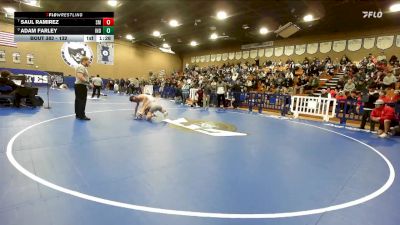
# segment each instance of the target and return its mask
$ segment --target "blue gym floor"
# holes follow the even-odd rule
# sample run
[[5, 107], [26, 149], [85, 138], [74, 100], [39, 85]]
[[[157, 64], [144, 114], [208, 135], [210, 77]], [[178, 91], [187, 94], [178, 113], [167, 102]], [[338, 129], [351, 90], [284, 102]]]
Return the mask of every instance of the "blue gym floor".
[[[169, 112], [169, 118], [221, 122], [234, 125], [237, 131], [248, 135], [233, 137], [215, 137], [161, 123], [156, 124], [133, 120], [133, 106], [126, 97], [112, 94], [99, 100], [88, 100], [86, 111], [92, 120], [88, 122], [76, 120], [74, 114], [74, 93], [70, 91], [51, 90], [51, 109], [9, 108], [0, 108], [0, 225], [80, 225], [124, 224], [147, 225], [234, 225], [279, 225], [398, 225], [400, 221], [400, 183], [395, 174], [399, 170], [400, 156], [400, 138], [380, 139], [373, 134], [328, 126], [323, 123], [297, 120], [287, 120], [240, 111], [188, 108], [166, 100], [158, 100]], [[44, 97], [44, 89], [39, 92]]]

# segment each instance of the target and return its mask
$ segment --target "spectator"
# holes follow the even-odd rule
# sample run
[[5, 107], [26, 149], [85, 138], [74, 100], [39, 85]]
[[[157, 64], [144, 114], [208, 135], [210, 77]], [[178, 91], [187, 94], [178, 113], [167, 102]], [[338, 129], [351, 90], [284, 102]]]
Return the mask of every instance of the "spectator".
[[[9, 78], [11, 75], [12, 74], [8, 71], [1, 71], [0, 74], [1, 74], [0, 81], [0, 85], [3, 86], [9, 86], [9, 91], [7, 91], [9, 93], [10, 93], [18, 88], [18, 85], [17, 85], [11, 80]], [[6, 93], [7, 92], [5, 91], [2, 92]]]
[[125, 81], [125, 88], [126, 94], [130, 94], [130, 80], [127, 78]]
[[399, 61], [397, 61], [394, 65], [392, 69], [394, 75], [398, 77], [400, 74]]
[[317, 74], [314, 74], [312, 79], [311, 80], [310, 85], [313, 90], [317, 89], [319, 85], [319, 80], [317, 76]]
[[183, 80], [182, 91], [182, 103], [185, 104], [186, 104], [186, 101], [189, 97], [190, 88], [190, 84], [186, 81], [188, 80]]
[[345, 103], [345, 101], [347, 98], [347, 97], [343, 91], [338, 91], [340, 92], [336, 95], [337, 103], [339, 106], [341, 112], [343, 111]]
[[351, 90], [350, 95], [347, 96], [347, 112], [345, 113], [357, 113], [357, 104], [358, 100], [357, 93], [356, 91], [352, 91]]
[[381, 51], [380, 55], [377, 57], [377, 61], [381, 61], [386, 60], [386, 55], [385, 57], [384, 51]]
[[371, 113], [374, 108], [374, 104], [379, 97], [379, 93], [376, 91], [374, 86], [370, 86], [369, 88], [368, 86], [368, 92], [362, 100], [364, 102], [364, 106], [363, 110], [361, 123], [360, 128], [361, 129], [365, 129], [365, 126], [368, 119], [370, 122], [370, 131], [374, 131], [375, 129], [375, 123], [370, 119]]
[[114, 84], [113, 91], [114, 89], [114, 93], [119, 93], [119, 86], [117, 82]]
[[101, 97], [100, 96], [100, 91], [102, 87], [103, 83], [102, 80], [98, 74], [96, 77], [92, 79], [93, 90], [92, 97], [93, 99], [96, 94], [97, 91], [97, 98]]
[[322, 89], [321, 92], [321, 97], [326, 98], [330, 98], [331, 96], [331, 95], [326, 89]]
[[113, 80], [109, 80], [108, 84], [108, 88], [110, 91], [114, 91], [114, 81]]
[[211, 89], [211, 104], [214, 106], [218, 105], [217, 104], [217, 83], [215, 79], [213, 79], [210, 85]]
[[340, 63], [342, 65], [347, 65], [349, 61], [348, 57], [345, 55], [341, 58]]
[[395, 63], [399, 61], [397, 57], [394, 55], [393, 54], [389, 60], [389, 64], [393, 66], [395, 65]]
[[344, 86], [344, 89], [342, 90], [350, 92], [354, 90], [355, 89], [355, 85], [352, 81], [352, 79], [349, 79]]
[[337, 93], [336, 88], [331, 88], [333, 89], [328, 88], [330, 94], [332, 98], [335, 98]]
[[134, 92], [137, 94], [141, 94], [140, 83], [139, 79], [137, 77], [133, 80], [132, 84], [133, 82]]
[[211, 90], [211, 86], [209, 81], [206, 81], [202, 83], [203, 95], [203, 106], [206, 110], [207, 109], [209, 108], [210, 100]]
[[383, 79], [383, 88], [386, 89], [388, 88], [393, 89], [395, 88], [395, 85], [397, 81], [397, 79], [392, 72], [389, 72]]
[[362, 92], [362, 91], [366, 90], [367, 84], [363, 79], [358, 79], [355, 83], [355, 90]]
[[334, 68], [333, 64], [329, 63], [327, 65], [327, 73], [331, 76], [335, 75], [334, 74]]
[[379, 137], [384, 138], [386, 138], [391, 126], [392, 127], [398, 125], [398, 123], [395, 119], [395, 115], [394, 110], [392, 107], [386, 106], [383, 100], [379, 99], [375, 102], [375, 109], [372, 110], [371, 116], [371, 120], [377, 123], [379, 123], [379, 128], [378, 133]]
[[10, 79], [11, 73], [8, 71], [1, 71], [0, 74], [1, 74], [0, 81], [0, 88], [1, 86], [0, 92], [4, 94], [8, 94], [14, 96], [15, 98], [13, 103], [15, 107], [19, 108], [20, 107], [20, 103], [22, 98], [27, 98], [31, 101], [33, 109], [37, 106], [37, 102], [35, 98], [34, 91], [32, 88], [24, 86], [24, 81], [23, 79], [20, 86], [16, 84], [11, 80]]
[[224, 107], [225, 102], [226, 86], [226, 85], [220, 78], [219, 80], [216, 87], [217, 87], [217, 107], [219, 108], [221, 104], [222, 103]]
[[234, 98], [233, 107], [236, 108], [240, 106], [241, 87], [240, 86], [239, 81], [238, 81], [232, 86], [233, 98]]
[[391, 98], [385, 94], [387, 94], [388, 93], [384, 90], [381, 90], [379, 93], [379, 99], [384, 101], [384, 103], [389, 103], [391, 102]]
[[347, 98], [347, 96], [345, 92], [343, 91], [339, 91], [337, 95], [336, 94], [336, 99], [339, 101], [348, 99]]
[[179, 103], [184, 104], [183, 100], [182, 89], [183, 83], [181, 81], [177, 81], [179, 82], [175, 83], [176, 88], [175, 95], [175, 102], [179, 104]]
[[391, 101], [393, 103], [400, 104], [400, 90], [395, 90], [394, 92], [394, 96], [392, 96]]
[[344, 88], [345, 83], [344, 78], [345, 77], [340, 77], [338, 82], [337, 83], [337, 87], [339, 90]]
[[125, 81], [122, 77], [119, 82], [119, 89], [118, 93], [123, 93], [125, 90]]
[[203, 102], [204, 92], [202, 88], [199, 88], [196, 93], [196, 95], [194, 103], [195, 103], [194, 105], [201, 107], [203, 107]]

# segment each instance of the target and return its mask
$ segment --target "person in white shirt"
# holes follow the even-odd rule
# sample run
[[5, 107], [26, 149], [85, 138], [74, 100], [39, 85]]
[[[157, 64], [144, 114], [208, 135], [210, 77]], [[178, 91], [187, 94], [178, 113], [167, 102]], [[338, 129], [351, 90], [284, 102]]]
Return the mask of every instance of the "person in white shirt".
[[227, 90], [226, 85], [222, 80], [223, 79], [219, 79], [218, 83], [217, 84], [217, 107], [219, 108], [222, 102], [224, 108], [225, 102], [225, 94]]
[[395, 87], [395, 83], [397, 82], [397, 78], [393, 75], [394, 74], [390, 72], [384, 77], [383, 82], [384, 88], [390, 88], [394, 89]]
[[349, 79], [347, 83], [344, 85], [344, 89], [342, 90], [350, 92], [354, 90], [355, 89], [355, 85], [352, 81], [352, 79]]
[[100, 96], [100, 92], [103, 84], [102, 80], [99, 76], [98, 74], [97, 76], [92, 79], [93, 89], [92, 97], [93, 99], [96, 94], [97, 91], [97, 98], [101, 97]]
[[136, 94], [140, 94], [141, 92], [140, 86], [140, 82], [138, 78], [135, 78], [132, 82], [134, 87], [134, 91], [132, 91]]
[[321, 95], [320, 96], [324, 98], [331, 98], [331, 94], [329, 92], [328, 93], [326, 89], [322, 89], [321, 91]]
[[116, 82], [114, 85], [114, 93], [120, 92], [119, 91], [119, 86]]

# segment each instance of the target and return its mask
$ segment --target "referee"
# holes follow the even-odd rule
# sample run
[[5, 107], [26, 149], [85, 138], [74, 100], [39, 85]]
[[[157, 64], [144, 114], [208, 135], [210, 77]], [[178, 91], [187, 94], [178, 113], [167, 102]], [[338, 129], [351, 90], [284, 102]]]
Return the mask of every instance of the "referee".
[[88, 73], [87, 68], [90, 64], [89, 58], [85, 56], [84, 55], [81, 59], [81, 64], [79, 64], [76, 68], [76, 79], [74, 89], [75, 87], [75, 109], [76, 119], [83, 120], [91, 120], [85, 115], [85, 111], [87, 96], [87, 85], [90, 85], [89, 81], [89, 77]]

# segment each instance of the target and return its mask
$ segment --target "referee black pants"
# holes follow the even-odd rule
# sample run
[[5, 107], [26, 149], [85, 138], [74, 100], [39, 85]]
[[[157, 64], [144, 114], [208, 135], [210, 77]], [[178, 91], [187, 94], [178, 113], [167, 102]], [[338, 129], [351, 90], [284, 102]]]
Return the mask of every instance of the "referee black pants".
[[96, 94], [98, 99], [100, 96], [101, 86], [96, 86], [95, 84], [93, 88], [92, 99]]
[[370, 116], [372, 111], [373, 110], [364, 110], [363, 112], [360, 128], [363, 129], [364, 129], [367, 121], [368, 119], [370, 122], [370, 131], [374, 131], [375, 129], [375, 122], [371, 120]]
[[76, 117], [81, 118], [82, 118], [86, 117], [85, 112], [86, 103], [87, 97], [87, 89], [86, 85], [82, 84], [75, 84], [74, 89], [75, 87], [75, 111]]
[[222, 101], [223, 107], [225, 107], [225, 94], [217, 94], [217, 107], [219, 108], [221, 104]]

